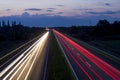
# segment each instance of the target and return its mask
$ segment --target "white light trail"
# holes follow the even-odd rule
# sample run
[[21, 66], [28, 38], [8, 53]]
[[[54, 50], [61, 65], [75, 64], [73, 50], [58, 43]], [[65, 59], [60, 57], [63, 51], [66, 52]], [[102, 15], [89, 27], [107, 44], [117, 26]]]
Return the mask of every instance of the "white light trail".
[[41, 38], [38, 40], [31, 46], [22, 54], [9, 65], [2, 71], [0, 73], [0, 77], [4, 75], [12, 66], [16, 64], [16, 62], [17, 62], [23, 57], [26, 52], [27, 52], [39, 42]]
[[[7, 67], [0, 73], [0, 77], [1, 77], [5, 74], [7, 73], [3, 79], [3, 80], [10, 79], [10, 80], [15, 79], [13, 78], [17, 75], [16, 74], [20, 73], [18, 77], [17, 76], [17, 80], [20, 80], [20, 76], [21, 78], [23, 74], [21, 73], [25, 72], [25, 71], [28, 65], [29, 67], [29, 68], [24, 79], [25, 80], [27, 79], [30, 73], [32, 68], [33, 68], [33, 64], [34, 66], [36, 59], [37, 61], [38, 55], [39, 57], [41, 53], [43, 48], [44, 48], [44, 44], [45, 45], [48, 38], [49, 32], [47, 32], [38, 40], [30, 47], [16, 59]], [[23, 67], [22, 71], [20, 71], [22, 67]], [[9, 70], [10, 70], [8, 74], [7, 71]]]
[[49, 32], [47, 32], [42, 38], [40, 42], [39, 44], [38, 42], [38, 46], [41, 45], [39, 48], [40, 48], [35, 57], [31, 66], [29, 69], [29, 70], [25, 78], [25, 80], [27, 80], [28, 77], [33, 66], [37, 57], [39, 53], [42, 53], [39, 51], [43, 51], [41, 50], [40, 49], [43, 49], [44, 46], [42, 45], [45, 45], [46, 40], [48, 36]]

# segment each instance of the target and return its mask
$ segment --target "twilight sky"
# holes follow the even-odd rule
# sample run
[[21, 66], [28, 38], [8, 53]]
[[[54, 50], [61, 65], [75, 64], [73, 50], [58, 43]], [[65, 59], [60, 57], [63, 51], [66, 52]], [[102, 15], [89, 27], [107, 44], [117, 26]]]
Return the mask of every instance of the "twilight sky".
[[111, 22], [112, 22], [115, 20], [120, 20], [120, 0], [0, 0], [0, 20], [14, 20], [21, 21], [23, 24], [31, 26], [61, 26], [78, 25], [91, 25], [89, 24], [95, 25], [99, 19], [106, 19]]

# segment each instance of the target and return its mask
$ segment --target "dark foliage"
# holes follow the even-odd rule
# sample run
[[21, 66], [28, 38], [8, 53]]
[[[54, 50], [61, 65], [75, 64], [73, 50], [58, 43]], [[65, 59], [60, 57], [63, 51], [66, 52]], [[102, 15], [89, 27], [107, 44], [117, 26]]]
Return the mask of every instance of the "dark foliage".
[[2, 21], [0, 21], [0, 41], [11, 40], [28, 40], [36, 36], [42, 32], [43, 30], [43, 28], [33, 27], [28, 27], [21, 24], [21, 23], [20, 21], [17, 25], [16, 21], [12, 21], [11, 26], [9, 21], [5, 22], [4, 20]]
[[110, 39], [108, 40], [113, 39], [120, 39], [120, 21], [115, 21], [114, 23], [110, 23], [106, 20], [99, 20], [97, 24], [95, 25], [97, 26], [79, 26], [65, 27], [60, 27], [55, 29], [59, 29], [58, 30], [64, 33], [66, 33], [72, 36], [86, 41], [90, 40], [94, 40], [98, 39], [96, 40], [100, 39], [105, 40]]

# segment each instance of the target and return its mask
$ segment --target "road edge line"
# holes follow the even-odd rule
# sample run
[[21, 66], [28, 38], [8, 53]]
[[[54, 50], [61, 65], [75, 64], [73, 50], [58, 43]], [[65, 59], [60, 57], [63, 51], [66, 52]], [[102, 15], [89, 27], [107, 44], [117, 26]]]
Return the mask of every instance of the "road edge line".
[[74, 76], [75, 80], [79, 80], [74, 70], [67, 57], [64, 50], [63, 49], [60, 43], [57, 38], [57, 37], [53, 31], [53, 33], [57, 41], [60, 48], [63, 53], [68, 64], [71, 69], [72, 73]]

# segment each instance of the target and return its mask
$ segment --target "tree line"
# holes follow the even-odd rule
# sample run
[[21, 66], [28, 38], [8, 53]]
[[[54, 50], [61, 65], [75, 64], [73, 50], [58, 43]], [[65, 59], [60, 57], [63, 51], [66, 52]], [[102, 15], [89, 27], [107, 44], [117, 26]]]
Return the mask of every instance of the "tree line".
[[10, 21], [6, 21], [6, 23], [3, 19], [1, 22], [0, 20], [0, 41], [11, 40], [28, 40], [40, 34], [43, 30], [43, 28], [37, 27], [30, 27], [22, 25], [21, 22], [17, 23], [16, 21], [12, 21], [10, 24]]
[[107, 40], [116, 39], [120, 39], [120, 21], [115, 21], [112, 23], [111, 23], [105, 19], [103, 20], [99, 20], [97, 24], [94, 26], [75, 26], [67, 27], [63, 27], [55, 28], [64, 33], [66, 33], [72, 36], [80, 39], [88, 41], [86, 40], [100, 40], [98, 39]]

